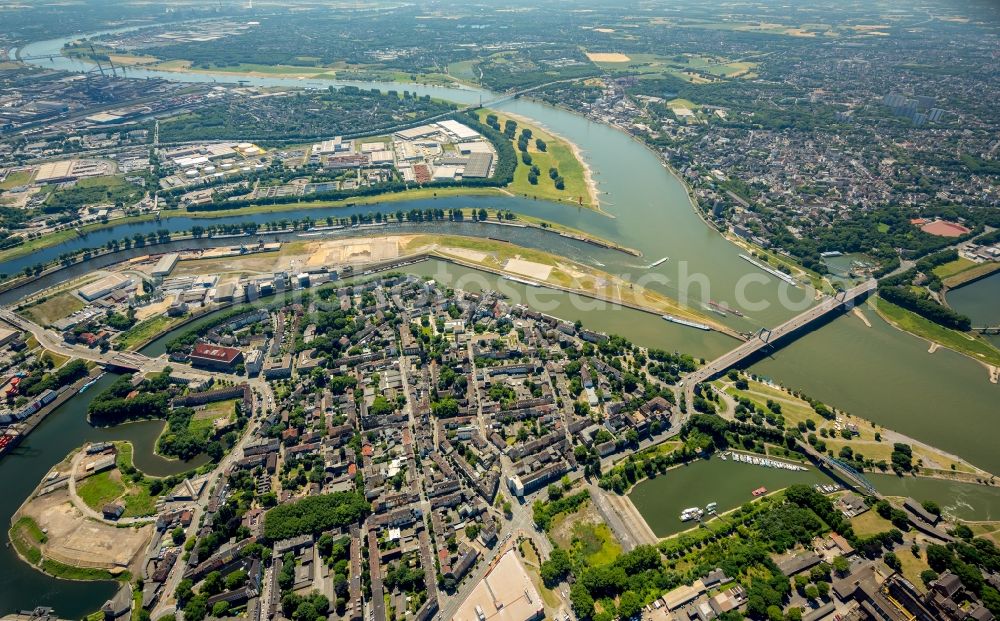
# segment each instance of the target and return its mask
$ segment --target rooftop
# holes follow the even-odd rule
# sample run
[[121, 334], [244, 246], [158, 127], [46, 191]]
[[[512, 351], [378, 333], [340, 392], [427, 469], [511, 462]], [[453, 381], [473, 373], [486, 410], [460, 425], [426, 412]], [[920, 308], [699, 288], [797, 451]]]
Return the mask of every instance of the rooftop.
[[476, 586], [454, 616], [452, 621], [526, 621], [543, 618], [544, 607], [540, 596], [520, 561], [515, 550], [510, 550], [504, 554], [496, 565]]

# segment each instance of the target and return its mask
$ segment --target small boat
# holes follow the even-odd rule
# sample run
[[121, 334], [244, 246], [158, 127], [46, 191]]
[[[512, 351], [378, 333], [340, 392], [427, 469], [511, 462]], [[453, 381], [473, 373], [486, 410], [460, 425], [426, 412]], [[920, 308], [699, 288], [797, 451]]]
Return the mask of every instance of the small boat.
[[718, 502], [709, 502], [705, 508], [705, 512], [709, 514], [715, 514], [717, 510], [718, 506]]
[[95, 379], [90, 381], [85, 384], [79, 389], [78, 394], [82, 394], [83, 393], [96, 383], [97, 379]]
[[681, 521], [689, 521], [693, 519], [700, 519], [705, 513], [698, 507], [692, 507], [682, 511], [680, 517]]
[[762, 486], [752, 491], [752, 495], [755, 497], [758, 497], [763, 495], [767, 493], [767, 488]]

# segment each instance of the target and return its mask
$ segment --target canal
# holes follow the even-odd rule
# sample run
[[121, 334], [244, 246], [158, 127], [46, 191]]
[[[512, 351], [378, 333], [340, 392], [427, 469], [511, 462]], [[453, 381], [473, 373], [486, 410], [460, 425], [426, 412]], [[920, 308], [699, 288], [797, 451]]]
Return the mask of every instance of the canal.
[[3, 525], [3, 544], [0, 555], [0, 614], [41, 605], [52, 606], [61, 618], [77, 619], [96, 610], [116, 591], [115, 583], [76, 582], [51, 578], [22, 562], [8, 542], [8, 529], [12, 516], [53, 466], [63, 460], [68, 453], [88, 442], [123, 440], [132, 442], [134, 449], [134, 462], [139, 469], [153, 476], [166, 476], [187, 471], [208, 461], [205, 455], [188, 462], [165, 459], [154, 454], [155, 443], [164, 425], [164, 421], [141, 421], [110, 428], [95, 428], [86, 421], [87, 409], [92, 400], [118, 378], [108, 373], [83, 394], [68, 401], [54, 411], [12, 452], [0, 459], [0, 480], [4, 489], [0, 499], [0, 521]]

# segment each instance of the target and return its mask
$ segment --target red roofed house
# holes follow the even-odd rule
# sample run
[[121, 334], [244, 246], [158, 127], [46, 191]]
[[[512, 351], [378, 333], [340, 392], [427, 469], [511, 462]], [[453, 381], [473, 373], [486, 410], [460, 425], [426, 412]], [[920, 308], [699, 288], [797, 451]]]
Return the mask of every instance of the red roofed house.
[[196, 367], [214, 370], [231, 371], [243, 361], [243, 353], [240, 349], [213, 345], [199, 342], [195, 344], [190, 356], [191, 364]]

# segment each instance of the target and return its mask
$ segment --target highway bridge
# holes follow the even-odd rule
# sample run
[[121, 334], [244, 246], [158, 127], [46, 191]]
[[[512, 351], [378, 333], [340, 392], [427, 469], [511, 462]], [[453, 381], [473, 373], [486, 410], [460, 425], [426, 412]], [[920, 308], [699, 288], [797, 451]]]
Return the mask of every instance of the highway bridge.
[[685, 377], [685, 397], [690, 412], [693, 407], [693, 398], [694, 386], [702, 382], [710, 380], [764, 349], [777, 346], [777, 342], [825, 316], [846, 307], [851, 308], [857, 300], [862, 299], [877, 288], [877, 280], [870, 279], [862, 284], [831, 297], [826, 297], [818, 304], [773, 329], [762, 329], [750, 340], [709, 363]]

